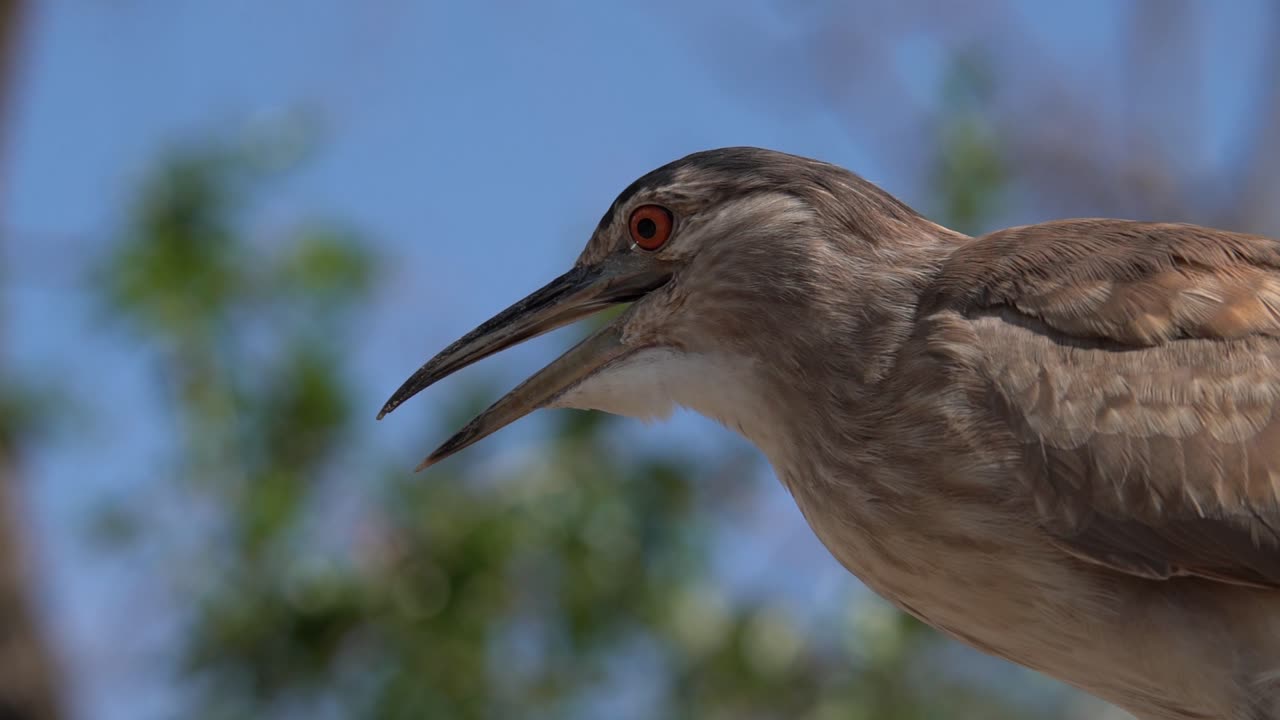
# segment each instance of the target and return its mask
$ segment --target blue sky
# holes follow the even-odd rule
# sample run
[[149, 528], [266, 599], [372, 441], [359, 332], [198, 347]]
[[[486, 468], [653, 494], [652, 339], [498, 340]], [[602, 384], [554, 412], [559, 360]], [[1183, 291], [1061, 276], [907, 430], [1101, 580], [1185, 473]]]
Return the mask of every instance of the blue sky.
[[[322, 151], [253, 218], [264, 233], [315, 213], [347, 220], [368, 232], [387, 266], [354, 361], [370, 415], [401, 379], [431, 352], [569, 266], [612, 197], [639, 174], [686, 153], [707, 147], [750, 144], [815, 156], [850, 167], [919, 207], [929, 203], [911, 148], [929, 141], [903, 119], [935, 103], [948, 48], [875, 2], [850, 37], [877, 41], [874, 67], [824, 68], [813, 61], [814, 24], [832, 3], [709, 2], [693, 6], [667, 0], [651, 3], [331, 1], [52, 1], [39, 3], [31, 25], [8, 154], [4, 245], [6, 362], [39, 381], [59, 383], [73, 402], [74, 419], [27, 459], [28, 496], [44, 602], [77, 680], [76, 699], [84, 717], [152, 717], [166, 706], [145, 648], [113, 661], [122, 641], [154, 639], [121, 623], [133, 602], [135, 577], [84, 545], [83, 518], [103, 498], [144, 491], [167, 445], [166, 418], [145, 356], [106, 327], [81, 288], [82, 273], [113, 239], [135, 183], [167, 143], [277, 121], [300, 109], [316, 113], [326, 136]], [[1044, 53], [1054, 81], [1098, 88], [1097, 113], [1116, 112], [1116, 41], [1129, 21], [1118, 3], [1095, 0], [1070, 5], [1024, 2], [995, 29], [953, 12], [951, 33], [982, 45], [1007, 32]], [[1205, 8], [1200, 68], [1208, 80], [1207, 159], [1228, 151], [1259, 55], [1261, 0]], [[845, 582], [779, 488], [771, 497], [772, 518], [753, 531], [762, 547], [804, 558], [800, 590]], [[426, 395], [370, 430], [368, 441], [413, 465], [438, 437], [420, 437], [433, 399]], [[534, 341], [472, 371], [510, 384], [558, 350], [563, 336]], [[683, 415], [669, 426], [644, 428], [647, 441], [705, 446], [741, 442], [709, 423]], [[499, 442], [518, 447], [528, 428], [511, 428]], [[1001, 72], [1026, 71], [1006, 56]]]

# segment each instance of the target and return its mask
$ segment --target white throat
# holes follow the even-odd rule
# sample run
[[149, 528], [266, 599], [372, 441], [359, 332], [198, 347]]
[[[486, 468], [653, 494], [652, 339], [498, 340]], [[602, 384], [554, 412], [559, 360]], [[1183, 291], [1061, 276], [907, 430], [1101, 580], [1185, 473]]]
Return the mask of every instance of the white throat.
[[721, 354], [693, 354], [664, 348], [654, 348], [639, 351], [599, 371], [561, 395], [549, 406], [554, 407], [598, 410], [644, 420], [666, 419], [678, 404], [719, 422], [738, 432], [756, 445], [772, 460], [780, 459], [775, 453], [785, 447], [775, 424], [770, 421], [774, 414], [752, 362], [738, 357]]

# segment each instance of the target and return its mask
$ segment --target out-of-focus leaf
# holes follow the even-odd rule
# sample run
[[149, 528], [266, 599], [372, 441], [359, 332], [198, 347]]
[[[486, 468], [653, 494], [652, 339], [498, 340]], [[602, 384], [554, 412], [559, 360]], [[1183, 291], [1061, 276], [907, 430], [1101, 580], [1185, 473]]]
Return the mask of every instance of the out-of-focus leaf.
[[318, 226], [299, 231], [294, 237], [291, 250], [281, 263], [277, 280], [281, 285], [280, 290], [300, 298], [320, 300], [329, 305], [349, 303], [356, 299], [368, 289], [372, 278], [373, 266], [371, 259], [360, 243], [359, 235], [328, 226]]

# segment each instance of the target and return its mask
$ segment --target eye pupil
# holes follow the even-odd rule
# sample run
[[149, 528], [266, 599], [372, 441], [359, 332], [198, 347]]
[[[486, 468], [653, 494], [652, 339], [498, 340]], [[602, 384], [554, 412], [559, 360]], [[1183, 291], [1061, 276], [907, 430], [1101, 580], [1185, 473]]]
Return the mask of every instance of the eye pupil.
[[641, 218], [636, 225], [636, 230], [639, 235], [646, 239], [651, 239], [657, 234], [657, 225], [653, 219], [649, 218]]
[[648, 251], [656, 251], [664, 246], [671, 234], [673, 227], [673, 217], [669, 210], [661, 206], [649, 204], [639, 207], [632, 212], [629, 221], [629, 228], [630, 238], [634, 247]]

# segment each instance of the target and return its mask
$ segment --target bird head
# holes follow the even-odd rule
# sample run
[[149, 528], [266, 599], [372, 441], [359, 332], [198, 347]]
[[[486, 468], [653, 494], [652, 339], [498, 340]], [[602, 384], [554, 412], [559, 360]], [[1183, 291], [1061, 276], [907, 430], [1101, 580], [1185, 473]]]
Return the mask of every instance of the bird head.
[[[452, 455], [535, 410], [548, 407], [595, 409], [642, 417], [668, 414], [673, 404], [685, 404], [744, 432], [767, 400], [746, 388], [768, 386], [764, 375], [775, 376], [784, 387], [832, 355], [827, 341], [850, 325], [875, 324], [874, 313], [855, 306], [858, 297], [885, 299], [892, 294], [896, 275], [881, 272], [895, 253], [939, 228], [879, 189], [838, 166], [769, 150], [743, 147], [697, 152], [647, 173], [622, 191], [605, 214], [572, 268], [469, 332], [424, 364], [384, 403], [379, 419], [419, 392], [460, 369], [517, 344], [619, 304], [631, 306], [494, 403], [431, 454], [419, 469]], [[728, 394], [716, 384], [736, 385]]]

